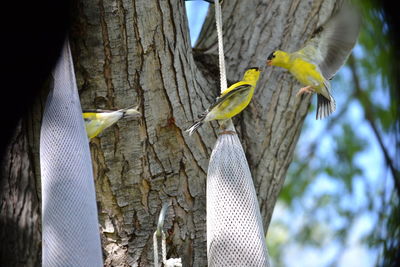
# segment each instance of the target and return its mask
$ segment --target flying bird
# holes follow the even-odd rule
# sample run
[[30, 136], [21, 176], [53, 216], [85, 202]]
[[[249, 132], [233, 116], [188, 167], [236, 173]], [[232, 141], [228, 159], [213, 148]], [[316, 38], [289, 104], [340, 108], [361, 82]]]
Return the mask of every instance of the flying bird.
[[305, 86], [299, 90], [296, 96], [306, 93], [317, 93], [317, 108], [316, 119], [322, 119], [330, 115], [336, 108], [335, 100], [332, 95], [331, 86], [329, 82], [344, 64], [356, 43], [360, 29], [360, 17], [355, 8], [344, 2], [337, 12], [332, 15], [325, 23], [314, 31], [310, 40], [306, 42], [305, 46], [296, 52], [290, 53], [279, 50], [272, 52], [267, 59], [267, 65], [281, 67], [287, 69], [301, 83]]

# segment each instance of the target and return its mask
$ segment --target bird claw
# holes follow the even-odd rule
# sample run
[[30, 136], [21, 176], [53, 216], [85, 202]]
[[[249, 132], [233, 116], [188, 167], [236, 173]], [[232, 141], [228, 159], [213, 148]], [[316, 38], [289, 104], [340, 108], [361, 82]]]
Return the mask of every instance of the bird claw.
[[297, 97], [305, 93], [310, 94], [314, 93], [315, 92], [312, 88], [311, 86], [307, 86], [302, 88], [297, 92], [296, 97]]

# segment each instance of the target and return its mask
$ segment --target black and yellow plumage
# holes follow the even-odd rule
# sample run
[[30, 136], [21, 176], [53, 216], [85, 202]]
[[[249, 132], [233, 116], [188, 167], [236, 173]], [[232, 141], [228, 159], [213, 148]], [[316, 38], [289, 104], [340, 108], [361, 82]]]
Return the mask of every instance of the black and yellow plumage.
[[253, 96], [256, 85], [259, 78], [260, 72], [259, 68], [250, 68], [246, 70], [242, 80], [232, 85], [221, 93], [221, 94], [216, 100], [200, 117], [190, 128], [186, 130], [191, 135], [205, 122], [216, 120], [226, 120], [231, 118], [238, 114], [247, 107], [251, 100]]
[[316, 118], [319, 119], [325, 118], [335, 111], [336, 107], [335, 101], [332, 95], [331, 87], [329, 82], [344, 63], [351, 52], [357, 40], [360, 28], [360, 18], [356, 10], [345, 1], [335, 14], [330, 17], [326, 23], [316, 29], [311, 38], [302, 49], [292, 53], [277, 50], [270, 54], [267, 60], [267, 64], [271, 66], [278, 66], [287, 69], [301, 83], [306, 87], [301, 88], [297, 95], [304, 93], [317, 93], [318, 97], [317, 110]]
[[95, 137], [107, 128], [111, 126], [121, 119], [131, 117], [138, 117], [141, 115], [136, 108], [130, 107], [114, 111], [97, 109], [95, 110], [83, 110], [82, 114], [85, 124], [85, 126], [88, 138], [90, 139]]

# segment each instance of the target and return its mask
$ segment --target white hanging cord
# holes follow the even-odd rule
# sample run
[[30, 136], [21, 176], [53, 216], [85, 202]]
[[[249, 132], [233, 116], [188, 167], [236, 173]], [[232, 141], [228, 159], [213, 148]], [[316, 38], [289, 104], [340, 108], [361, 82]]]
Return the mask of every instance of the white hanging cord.
[[[221, 93], [225, 90], [227, 89], [227, 81], [226, 74], [225, 61], [223, 43], [222, 21], [222, 15], [220, 1], [218, 0], [214, 0], [215, 9], [216, 29], [217, 27], [218, 45], [219, 62], [220, 72], [220, 85]], [[224, 127], [226, 131], [235, 132], [235, 129], [231, 120], [230, 119], [224, 122], [223, 123]]]
[[162, 242], [161, 240], [162, 254], [162, 261], [165, 267], [182, 267], [181, 259], [180, 258], [176, 258], [166, 259], [166, 237], [164, 232], [162, 228], [164, 223], [166, 213], [169, 206], [169, 204], [168, 203], [164, 203], [162, 208], [160, 212], [157, 228], [153, 235], [153, 242], [154, 262], [154, 266], [156, 267], [161, 266], [158, 261], [158, 243], [157, 238], [161, 236]]
[[154, 266], [157, 267], [159, 266], [158, 261], [158, 249], [157, 236], [157, 232], [158, 231], [154, 232], [153, 237], [153, 245], [154, 261]]
[[220, 70], [220, 82], [221, 92], [227, 89], [227, 83], [225, 65], [224, 51], [223, 44], [222, 22], [222, 16], [221, 7], [219, 1], [220, 0], [214, 0], [215, 8], [216, 25], [217, 29], [218, 41], [219, 64]]

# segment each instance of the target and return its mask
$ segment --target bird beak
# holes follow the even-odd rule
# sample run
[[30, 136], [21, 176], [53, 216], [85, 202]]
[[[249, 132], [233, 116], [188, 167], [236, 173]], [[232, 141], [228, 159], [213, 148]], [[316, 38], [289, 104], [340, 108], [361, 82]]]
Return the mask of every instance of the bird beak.
[[266, 62], [268, 66], [272, 66], [272, 60], [267, 60], [267, 62]]

